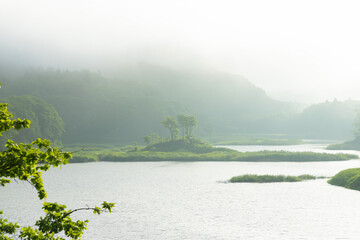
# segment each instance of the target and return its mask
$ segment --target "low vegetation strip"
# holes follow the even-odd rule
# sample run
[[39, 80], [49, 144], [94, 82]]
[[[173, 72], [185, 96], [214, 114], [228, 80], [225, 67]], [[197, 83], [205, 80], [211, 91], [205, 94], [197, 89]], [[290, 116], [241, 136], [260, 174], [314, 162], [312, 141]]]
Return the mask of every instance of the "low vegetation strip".
[[136, 162], [159, 161], [228, 161], [251, 162], [304, 162], [327, 161], [340, 161], [353, 159], [357, 159], [359, 156], [352, 154], [328, 154], [324, 153], [302, 152], [269, 151], [255, 152], [214, 152], [199, 154], [188, 152], [160, 152], [139, 151], [135, 152], [126, 152], [110, 153], [98, 156], [100, 161], [127, 162]]
[[143, 148], [141, 151], [162, 152], [187, 152], [199, 154], [214, 152], [236, 152], [235, 150], [227, 149], [229, 148], [214, 147], [210, 144], [201, 140], [197, 139], [190, 139], [192, 140], [184, 139], [177, 139], [175, 140], [159, 142], [154, 144], [151, 144]]
[[311, 175], [306, 174], [298, 176], [294, 176], [276, 175], [265, 175], [245, 174], [247, 175], [243, 175], [232, 177], [229, 181], [229, 182], [234, 183], [261, 183], [282, 182], [298, 182], [306, 180], [313, 180], [319, 178], [325, 178], [323, 177], [318, 177]]
[[176, 140], [156, 142], [145, 147], [131, 146], [116, 147], [114, 146], [79, 146], [67, 147], [67, 151], [74, 152], [73, 158], [69, 162], [113, 161], [111, 162], [143, 162], [166, 161], [218, 161], [224, 162], [228, 161], [257, 162], [304, 162], [327, 161], [341, 161], [360, 158], [357, 155], [340, 153], [336, 154], [305, 152], [268, 151], [252, 152], [239, 152], [231, 149], [214, 147], [207, 143], [196, 139], [176, 139]]
[[347, 169], [340, 172], [331, 178], [328, 182], [329, 184], [343, 187], [360, 191], [360, 168], [350, 168], [352, 169]]

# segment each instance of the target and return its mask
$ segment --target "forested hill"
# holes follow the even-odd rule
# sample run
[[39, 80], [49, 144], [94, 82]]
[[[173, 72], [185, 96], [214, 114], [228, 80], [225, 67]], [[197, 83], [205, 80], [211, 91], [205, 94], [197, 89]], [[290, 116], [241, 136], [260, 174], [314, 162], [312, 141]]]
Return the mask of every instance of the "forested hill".
[[352, 139], [354, 136], [354, 129], [353, 122], [360, 107], [360, 102], [352, 100], [339, 101], [335, 100], [312, 105], [307, 108], [300, 114], [294, 115], [288, 122], [289, 129], [287, 131], [302, 138], [329, 139]]
[[[167, 136], [167, 132], [160, 124], [161, 120], [170, 115], [185, 114], [195, 115], [199, 121], [199, 126], [194, 133], [203, 137], [257, 134], [289, 134], [313, 138], [344, 138], [344, 134], [339, 131], [346, 131], [345, 135], [351, 134], [351, 127], [352, 115], [339, 112], [346, 120], [338, 122], [338, 114], [332, 114], [332, 110], [322, 111], [322, 105], [316, 110], [309, 109], [300, 114], [296, 112], [296, 105], [274, 100], [267, 96], [263, 90], [255, 86], [243, 77], [207, 69], [180, 70], [144, 64], [139, 64], [132, 67], [120, 69], [114, 74], [103, 74], [86, 71], [66, 71], [34, 69], [11, 75], [0, 74], [2, 85], [0, 92], [1, 98], [10, 97], [16, 95], [30, 95], [40, 98], [53, 105], [65, 123], [65, 131], [62, 137], [63, 142], [131, 143], [135, 141], [142, 141], [142, 136], [152, 133]], [[331, 125], [322, 124], [323, 121], [335, 123]]]
[[185, 111], [178, 104], [172, 103], [159, 98], [154, 90], [141, 83], [126, 81], [122, 81], [110, 83], [98, 74], [87, 71], [78, 72], [58, 71], [48, 70], [44, 71], [36, 70], [26, 71], [22, 76], [15, 79], [7, 79], [3, 80], [1, 92], [3, 97], [15, 95], [31, 95], [39, 97], [52, 104], [65, 122], [65, 132], [63, 135], [63, 142], [124, 142], [133, 141], [146, 134], [160, 129], [159, 123], [164, 115], [174, 112]]
[[0, 149], [3, 148], [8, 139], [11, 139], [20, 142], [24, 142], [28, 143], [35, 140], [37, 138], [46, 138], [50, 140], [56, 144], [61, 143], [61, 138], [64, 131], [64, 123], [59, 115], [52, 105], [41, 99], [33, 96], [25, 95], [20, 96], [13, 96], [6, 98], [1, 98], [0, 101], [4, 102], [9, 104], [8, 108], [15, 118], [27, 119], [31, 120], [31, 128], [28, 128], [21, 131], [12, 130], [4, 133], [0, 138]]
[[202, 110], [205, 114], [213, 113], [217, 115], [224, 113], [233, 117], [235, 111], [242, 111], [241, 115], [264, 115], [276, 113], [288, 113], [291, 109], [291, 105], [288, 103], [276, 101], [267, 96], [264, 90], [255, 86], [249, 81], [242, 76], [206, 69], [180, 70], [155, 66], [147, 64], [139, 64], [132, 68], [127, 68], [119, 71], [116, 78], [122, 78], [133, 81], [138, 81], [150, 84], [159, 91], [163, 98], [187, 104], [198, 111]]
[[150, 85], [157, 89], [160, 95], [163, 99], [167, 99], [184, 104], [194, 114], [199, 118], [202, 125], [206, 124], [206, 128], [199, 132], [202, 134], [207, 134], [224, 135], [240, 133], [271, 133], [279, 131], [282, 127], [282, 121], [295, 112], [299, 111], [298, 105], [285, 102], [277, 101], [267, 96], [264, 90], [255, 86], [245, 78], [241, 76], [207, 69], [202, 69], [182, 70], [167, 68], [145, 64], [139, 64], [132, 68], [121, 69], [116, 76], [135, 81], [139, 81]]
[[[265, 93], [262, 89], [256, 87], [242, 77], [206, 70], [183, 71], [141, 64], [134, 68], [120, 72], [114, 76], [106, 78], [100, 74], [87, 71], [29, 70], [16, 77], [3, 77], [2, 82], [1, 97], [7, 97], [17, 95], [30, 95], [42, 98], [53, 105], [65, 122], [65, 132], [62, 139], [66, 142], [128, 142], [140, 140], [142, 136], [153, 132], [165, 135], [166, 131], [162, 129], [160, 122], [165, 116], [183, 113], [197, 116], [200, 123], [197, 133], [203, 136], [210, 135], [225, 135], [231, 133], [273, 132], [276, 127], [275, 119], [290, 112], [291, 108], [288, 104], [272, 100]], [[264, 122], [268, 123], [264, 128]]]

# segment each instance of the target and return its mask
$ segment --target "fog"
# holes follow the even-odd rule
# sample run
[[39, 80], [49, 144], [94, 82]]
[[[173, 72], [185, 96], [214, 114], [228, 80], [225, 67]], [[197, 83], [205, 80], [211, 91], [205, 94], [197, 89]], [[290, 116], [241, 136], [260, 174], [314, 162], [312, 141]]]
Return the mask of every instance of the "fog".
[[360, 75], [358, 68], [360, 64], [360, 34], [357, 30], [360, 17], [357, 10], [360, 4], [356, 1], [256, 1], [229, 1], [194, 0], [174, 1], [170, 0], [94, 1], [79, 0], [75, 1], [10, 1], [2, 0], [0, 4], [0, 63], [6, 67], [12, 65], [69, 69], [90, 69], [96, 71], [107, 71], [128, 63], [147, 62], [154, 64], [187, 67], [205, 67], [242, 75], [257, 86], [262, 88], [272, 97], [279, 100], [294, 101], [309, 103], [331, 100], [359, 99]]

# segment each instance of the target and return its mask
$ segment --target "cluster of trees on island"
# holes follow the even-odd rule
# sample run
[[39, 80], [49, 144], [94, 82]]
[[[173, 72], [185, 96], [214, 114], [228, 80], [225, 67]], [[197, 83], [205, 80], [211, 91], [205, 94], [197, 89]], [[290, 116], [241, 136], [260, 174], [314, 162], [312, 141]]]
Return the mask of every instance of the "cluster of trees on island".
[[[170, 138], [171, 140], [175, 140], [179, 138], [180, 131], [179, 128], [181, 129], [183, 139], [191, 139], [193, 135], [193, 129], [197, 126], [198, 122], [198, 121], [195, 116], [181, 114], [176, 117], [171, 116], [167, 116], [166, 119], [162, 120], [161, 123], [165, 128], [169, 130], [170, 134]], [[152, 143], [156, 142], [161, 139], [157, 134], [152, 133], [152, 134], [143, 137], [144, 142], [148, 145]]]

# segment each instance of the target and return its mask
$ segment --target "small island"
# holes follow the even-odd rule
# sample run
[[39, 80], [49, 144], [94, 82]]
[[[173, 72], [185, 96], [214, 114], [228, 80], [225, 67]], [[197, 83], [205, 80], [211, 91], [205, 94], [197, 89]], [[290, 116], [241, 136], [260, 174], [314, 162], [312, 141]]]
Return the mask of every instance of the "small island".
[[[84, 147], [78, 152], [74, 153], [74, 158], [69, 162], [83, 162], [96, 161], [119, 162], [140, 162], [173, 161], [191, 162], [200, 161], [241, 162], [305, 162], [328, 161], [341, 161], [360, 158], [357, 155], [340, 153], [336, 154], [304, 152], [271, 151], [249, 152], [242, 152], [222, 147], [215, 147], [193, 135], [193, 130], [197, 125], [197, 120], [194, 116], [184, 115], [179, 115], [176, 117], [169, 116], [160, 123], [169, 130], [170, 138], [163, 138], [154, 133], [143, 137], [146, 146], [139, 146], [136, 142], [133, 146], [117, 147], [102, 146]], [[73, 149], [67, 149], [69, 152]], [[181, 132], [182, 136], [179, 136]]]
[[262, 175], [250, 174], [246, 174], [244, 175], [236, 176], [231, 178], [228, 182], [233, 183], [264, 183], [285, 182], [299, 182], [307, 180], [313, 180], [321, 178], [326, 178], [324, 177], [318, 177], [311, 175], [305, 174], [297, 176], [274, 175]]
[[331, 179], [327, 182], [332, 185], [344, 187], [346, 188], [360, 191], [360, 168], [350, 168], [352, 169], [347, 169], [340, 172], [331, 178]]
[[[73, 158], [70, 162], [74, 163], [79, 162], [104, 161], [111, 162], [143, 162], [166, 161], [181, 161], [186, 162], [193, 161], [210, 161], [233, 162], [299, 162], [334, 161], [343, 161], [353, 159], [357, 159], [358, 155], [340, 153], [336, 154], [304, 152], [271, 151], [249, 152], [242, 152], [220, 147], [214, 147], [208, 143], [198, 139], [188, 139], [167, 140], [162, 140], [158, 142], [150, 144], [144, 147], [140, 147], [136, 145], [121, 147], [101, 146], [83, 147], [81, 151], [73, 154]], [[73, 148], [75, 152], [77, 148]]]

